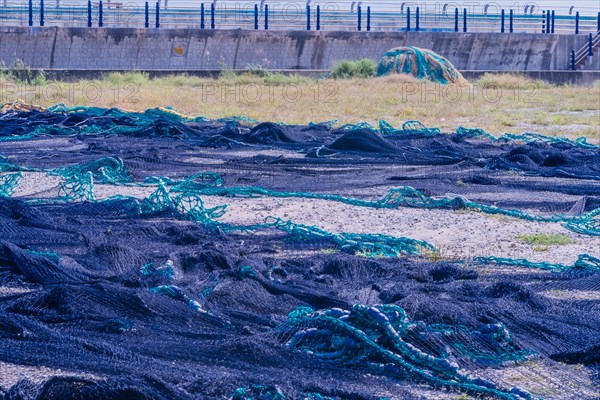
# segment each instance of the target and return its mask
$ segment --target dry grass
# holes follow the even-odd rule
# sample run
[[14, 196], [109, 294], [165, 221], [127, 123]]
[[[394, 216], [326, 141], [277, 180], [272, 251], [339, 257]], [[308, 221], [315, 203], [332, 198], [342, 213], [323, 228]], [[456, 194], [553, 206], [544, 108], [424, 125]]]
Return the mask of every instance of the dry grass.
[[486, 73], [476, 82], [480, 85], [489, 88], [515, 89], [538, 88], [547, 88], [553, 86], [550, 84], [540, 80], [533, 80], [523, 75], [507, 73], [505, 74], [494, 74]]
[[267, 120], [301, 124], [336, 119], [343, 123], [366, 121], [376, 124], [382, 118], [396, 126], [407, 120], [419, 120], [427, 125], [449, 130], [461, 125], [469, 127], [481, 127], [494, 134], [532, 132], [573, 137], [586, 136], [600, 143], [600, 83], [587, 87], [567, 86], [555, 86], [516, 75], [486, 75], [468, 87], [444, 86], [418, 81], [408, 77], [394, 77], [371, 79], [322, 80], [296, 76], [287, 76], [265, 72], [260, 74], [236, 75], [226, 71], [219, 80], [180, 75], [157, 79], [150, 79], [142, 73], [110, 74], [100, 80], [71, 83], [55, 82], [38, 79], [32, 85], [15, 82], [6, 76], [0, 79], [3, 101], [9, 102], [19, 98], [44, 106], [63, 102], [69, 105], [88, 105], [139, 110], [161, 106], [171, 106], [185, 114], [217, 118], [229, 116], [243, 116], [263, 121]]

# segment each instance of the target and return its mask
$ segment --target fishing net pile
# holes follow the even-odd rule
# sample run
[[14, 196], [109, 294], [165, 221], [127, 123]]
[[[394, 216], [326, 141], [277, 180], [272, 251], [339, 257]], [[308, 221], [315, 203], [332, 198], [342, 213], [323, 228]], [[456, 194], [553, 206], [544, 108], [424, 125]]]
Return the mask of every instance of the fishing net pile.
[[[600, 258], [595, 248], [572, 263], [552, 264], [502, 258], [498, 256], [453, 262], [429, 260], [435, 245], [409, 237], [331, 231], [274, 217], [253, 225], [222, 222], [230, 198], [316, 199], [353, 205], [357, 209], [463, 209], [533, 221], [563, 224], [565, 231], [588, 237], [600, 235], [600, 148], [591, 142], [529, 134], [494, 137], [481, 130], [461, 128], [447, 134], [412, 121], [397, 129], [382, 121], [378, 128], [365, 124], [338, 126], [331, 122], [297, 126], [234, 119], [212, 120], [183, 116], [165, 108], [136, 113], [112, 109], [55, 107], [49, 110], [12, 106], [0, 115], [0, 368], [45, 369], [43, 376], [8, 379], [0, 373], [0, 399], [372, 399], [455, 398], [460, 394], [499, 399], [590, 398], [597, 396], [600, 335]], [[223, 204], [208, 207], [204, 197], [219, 196]], [[381, 187], [383, 196], [365, 195], [364, 188]], [[503, 201], [490, 198], [490, 193], [507, 193]]]
[[394, 48], [388, 51], [384, 54], [378, 64], [376, 71], [376, 76], [381, 77], [396, 74], [403, 74], [411, 76], [418, 79], [427, 80], [437, 83], [444, 84], [451, 84], [464, 85], [468, 83], [459, 71], [453, 66], [451, 62], [431, 50], [419, 48], [412, 46]]

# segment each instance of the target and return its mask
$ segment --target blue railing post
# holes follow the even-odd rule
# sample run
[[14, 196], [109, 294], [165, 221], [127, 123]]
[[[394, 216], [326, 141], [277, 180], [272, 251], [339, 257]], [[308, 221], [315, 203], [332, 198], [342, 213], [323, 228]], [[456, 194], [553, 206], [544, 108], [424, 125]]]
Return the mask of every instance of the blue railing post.
[[357, 30], [360, 31], [362, 30], [362, 8], [363, 7], [359, 6], [357, 8]]
[[266, 3], [265, 5], [265, 6], [264, 17], [265, 15], [264, 26], [265, 30], [268, 30], [269, 28], [269, 7]]
[[320, 5], [317, 5], [316, 14], [316, 30], [319, 31], [320, 29]]
[[157, 0], [155, 8], [155, 17], [156, 21], [155, 26], [156, 28], [160, 28], [160, 4]]
[[546, 33], [546, 12], [544, 9], [542, 12], [542, 33]]
[[576, 70], [576, 54], [574, 48], [571, 52], [571, 70], [574, 71]]
[[418, 7], [416, 7], [415, 22], [415, 30], [418, 31], [420, 30], [420, 8]]
[[598, 12], [597, 19], [597, 32], [600, 33], [600, 12]]
[[201, 3], [200, 14], [200, 20], [201, 18], [200, 25], [201, 29], [204, 30], [205, 28], [205, 7], [204, 3]]
[[211, 3], [211, 29], [214, 30], [215, 28], [215, 4], [213, 3]]
[[87, 24], [88, 28], [91, 28], [93, 23], [92, 22], [92, 4], [91, 0], [88, 0], [87, 7]]
[[259, 21], [258, 10], [258, 6], [256, 3], [254, 6], [254, 29], [257, 30], [258, 30]]
[[33, 0], [29, 0], [29, 5], [28, 3], [29, 11], [29, 17], [28, 24], [31, 28], [33, 25]]
[[100, 0], [99, 3], [99, 27], [103, 27], [103, 4], [102, 0]]
[[145, 28], [149, 28], [149, 4], [146, 0], [145, 5]]
[[459, 12], [458, 8], [455, 8], [455, 32], [459, 32]]
[[[554, 34], [556, 30], [556, 14], [555, 10], [543, 10], [542, 17], [542, 32], [546, 34]], [[501, 11], [501, 32], [514, 32], [514, 11], [511, 9], [509, 13], [509, 30], [506, 26], [506, 12], [503, 8]], [[91, 0], [87, 1], [87, 27], [93, 27], [93, 5]], [[33, 0], [28, 0], [28, 25], [33, 27], [34, 21], [34, 17]], [[104, 27], [103, 0], [98, 1], [98, 9], [99, 27]], [[581, 34], [581, 24], [580, 11], [575, 12], [575, 34]], [[45, 7], [44, 0], [40, 0], [40, 26], [45, 26]], [[254, 12], [254, 29], [259, 30], [259, 12], [258, 5], [255, 3]], [[417, 7], [415, 13], [415, 31], [420, 31], [421, 26], [420, 21], [420, 7]], [[468, 32], [468, 9], [463, 8], [463, 32]], [[411, 9], [409, 6], [406, 11], [406, 30], [411, 32]], [[321, 30], [321, 19], [320, 6], [317, 4], [316, 25], [316, 29]], [[366, 30], [371, 31], [371, 7], [367, 6], [367, 15]], [[306, 6], [307, 20], [307, 30], [311, 30], [311, 6]], [[211, 2], [211, 29], [215, 29], [215, 5]], [[361, 6], [357, 7], [358, 15], [358, 30], [362, 31], [362, 13]], [[160, 5], [157, 1], [156, 8], [156, 27], [160, 28]], [[455, 32], [459, 32], [459, 9], [455, 7]], [[148, 2], [146, 2], [145, 19], [145, 27], [149, 28], [149, 15]], [[203, 2], [201, 5], [201, 21], [202, 29], [204, 29], [204, 20], [205, 6]], [[265, 4], [265, 29], [268, 29], [268, 8]], [[600, 32], [600, 11], [597, 16], [597, 32]]]
[[592, 33], [589, 33], [588, 40], [588, 55], [589, 57], [593, 57], [593, 37]]

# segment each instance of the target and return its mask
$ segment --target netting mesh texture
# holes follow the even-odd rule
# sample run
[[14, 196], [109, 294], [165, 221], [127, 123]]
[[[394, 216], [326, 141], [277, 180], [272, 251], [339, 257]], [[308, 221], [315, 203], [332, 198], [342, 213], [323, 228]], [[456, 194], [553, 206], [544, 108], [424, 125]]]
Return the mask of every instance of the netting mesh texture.
[[[5, 399], [172, 399], [176, 398], [293, 399], [406, 399], [466, 395], [505, 399], [554, 398], [593, 398], [600, 320], [600, 300], [550, 297], [544, 293], [597, 292], [599, 262], [595, 248], [571, 265], [532, 262], [494, 257], [462, 262], [432, 262], [413, 257], [435, 249], [431, 244], [405, 237], [330, 231], [275, 218], [253, 226], [222, 223], [227, 197], [307, 198], [339, 202], [363, 208], [415, 208], [464, 209], [519, 218], [524, 221], [559, 222], [578, 235], [597, 236], [600, 199], [600, 151], [593, 143], [530, 134], [495, 138], [480, 130], [461, 129], [447, 134], [411, 121], [398, 130], [383, 122], [378, 130], [366, 124], [338, 127], [330, 123], [295, 126], [267, 123], [253, 125], [238, 119], [216, 121], [186, 117], [165, 109], [140, 113], [60, 106], [51, 110], [5, 108], [0, 117], [1, 162], [0, 167], [0, 285], [8, 294], [0, 295], [0, 361], [14, 365], [49, 368], [42, 379], [27, 379], [1, 386]], [[99, 186], [149, 191], [147, 196], [120, 195], [98, 199]], [[44, 181], [58, 179], [55, 188], [20, 193], [32, 173]], [[208, 208], [202, 198], [207, 195], [223, 197], [222, 206]], [[582, 365], [577, 377], [555, 361]], [[490, 201], [487, 192], [506, 192], [507, 201]], [[550, 392], [535, 387], [538, 380], [556, 382]], [[533, 196], [542, 189], [553, 196]], [[385, 195], [373, 197], [372, 187]], [[497, 377], [504, 371], [515, 379]]]
[[448, 60], [431, 50], [411, 46], [394, 48], [388, 51], [383, 55], [376, 69], [376, 76], [384, 76], [392, 74], [405, 74], [419, 79], [423, 79], [442, 84], [452, 84], [463, 85], [468, 84], [466, 80], [458, 70]]

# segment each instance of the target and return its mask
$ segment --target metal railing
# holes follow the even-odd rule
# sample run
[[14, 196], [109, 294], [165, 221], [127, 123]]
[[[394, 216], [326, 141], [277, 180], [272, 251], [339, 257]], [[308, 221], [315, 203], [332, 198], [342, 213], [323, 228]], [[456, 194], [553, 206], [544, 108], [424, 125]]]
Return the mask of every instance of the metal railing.
[[[432, 7], [415, 6], [408, 3], [384, 2], [380, 1], [343, 3], [331, 2], [278, 2], [262, 0], [258, 2], [212, 1], [206, 3], [187, 1], [185, 6], [167, 6], [164, 1], [159, 3], [125, 2], [105, 0], [83, 1], [46, 0], [24, 1], [0, 1], [0, 26], [127, 27], [169, 28], [246, 29], [356, 31], [388, 31], [491, 32], [585, 34], [598, 32], [600, 28], [600, 10], [592, 8], [573, 9], [559, 8], [552, 10], [525, 9], [473, 8], [458, 8], [440, 3]], [[203, 3], [204, 13], [200, 11]]]
[[594, 49], [600, 47], [600, 31], [594, 35], [590, 33], [588, 42], [582, 48], [577, 51], [573, 50], [571, 54], [571, 58], [570, 63], [571, 70], [577, 70], [578, 67], [583, 64], [587, 61], [589, 57], [593, 57], [593, 53]]

